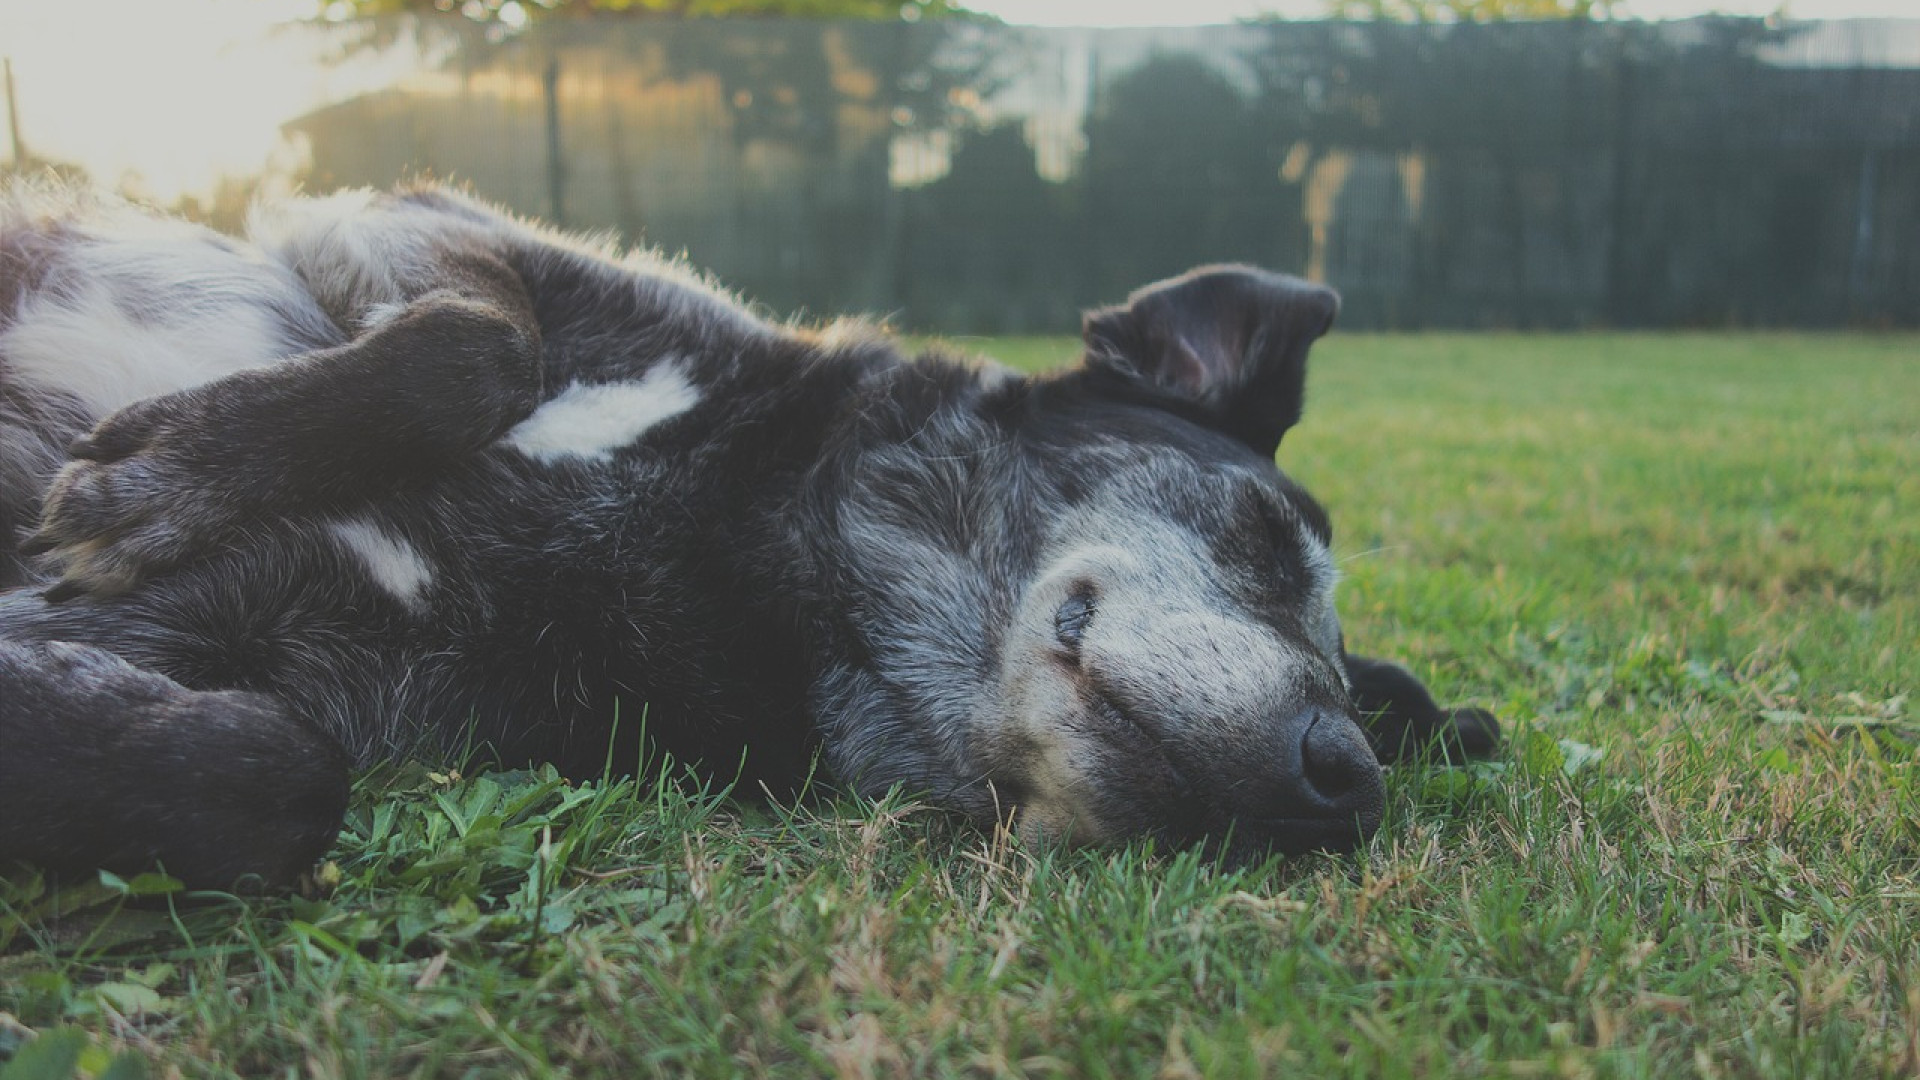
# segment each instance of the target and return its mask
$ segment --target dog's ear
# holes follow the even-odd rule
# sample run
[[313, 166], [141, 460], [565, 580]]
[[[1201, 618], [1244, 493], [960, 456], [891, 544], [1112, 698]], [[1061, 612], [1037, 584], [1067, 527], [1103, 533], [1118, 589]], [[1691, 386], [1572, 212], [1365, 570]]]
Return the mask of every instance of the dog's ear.
[[1203, 267], [1133, 292], [1126, 304], [1087, 312], [1083, 324], [1088, 366], [1162, 392], [1195, 407], [1207, 422], [1269, 457], [1301, 415], [1308, 347], [1329, 329], [1339, 308], [1338, 294], [1323, 286], [1248, 266], [1228, 265]]

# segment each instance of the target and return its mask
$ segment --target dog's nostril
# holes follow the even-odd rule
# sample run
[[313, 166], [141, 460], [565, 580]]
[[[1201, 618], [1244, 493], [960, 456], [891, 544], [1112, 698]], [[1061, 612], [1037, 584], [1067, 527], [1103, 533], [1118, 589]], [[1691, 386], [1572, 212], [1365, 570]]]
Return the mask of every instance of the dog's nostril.
[[1358, 788], [1377, 781], [1378, 764], [1364, 743], [1347, 737], [1340, 725], [1326, 722], [1322, 716], [1316, 715], [1303, 735], [1300, 748], [1303, 778], [1313, 791], [1329, 802], [1338, 801]]

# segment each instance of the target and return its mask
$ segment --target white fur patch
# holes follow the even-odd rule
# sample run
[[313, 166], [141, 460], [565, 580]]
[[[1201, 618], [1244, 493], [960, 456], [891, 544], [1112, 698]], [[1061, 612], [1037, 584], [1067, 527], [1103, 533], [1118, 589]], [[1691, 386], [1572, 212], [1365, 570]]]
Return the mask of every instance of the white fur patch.
[[380, 196], [372, 188], [341, 189], [320, 197], [307, 197], [258, 203], [250, 208], [245, 229], [250, 238], [263, 247], [271, 249], [298, 245], [303, 237], [330, 231], [337, 225], [369, 211]]
[[394, 535], [366, 518], [351, 518], [331, 523], [328, 528], [347, 552], [360, 560], [364, 568], [379, 586], [411, 608], [424, 605], [426, 592], [432, 582], [432, 569], [423, 556], [405, 539]]
[[297, 275], [321, 306], [338, 317], [368, 329], [403, 309], [406, 299], [435, 286], [431, 253], [433, 237], [445, 232], [448, 222], [430, 211], [398, 205], [371, 190], [343, 190], [329, 195], [256, 205], [248, 217], [247, 236], [271, 257]]
[[505, 442], [528, 456], [548, 464], [563, 459], [606, 460], [618, 449], [630, 446], [653, 427], [692, 408], [701, 397], [677, 363], [667, 362], [654, 368], [638, 381], [597, 384], [575, 383], [544, 404], [506, 435]]
[[196, 386], [247, 368], [270, 364], [291, 352], [276, 306], [298, 296], [296, 287], [279, 270], [250, 253], [213, 239], [211, 234], [181, 224], [130, 219], [113, 237], [84, 239], [67, 253], [66, 272], [23, 302], [0, 345], [14, 376], [35, 389], [71, 395], [96, 419], [135, 401]]

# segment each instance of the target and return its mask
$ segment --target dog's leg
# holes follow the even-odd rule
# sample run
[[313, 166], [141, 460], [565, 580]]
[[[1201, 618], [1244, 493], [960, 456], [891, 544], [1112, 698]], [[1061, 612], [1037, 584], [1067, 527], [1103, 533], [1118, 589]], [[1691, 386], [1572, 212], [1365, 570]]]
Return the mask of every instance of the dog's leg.
[[108, 417], [72, 448], [73, 457], [48, 490], [40, 529], [21, 545], [26, 554], [51, 553], [62, 575], [48, 597], [118, 594], [274, 517], [338, 511], [419, 481], [487, 445], [531, 413], [540, 398], [540, 337], [523, 284], [506, 266], [479, 251], [442, 258], [441, 287], [417, 297], [348, 345], [298, 356], [270, 367], [248, 370], [198, 387], [136, 403]]
[[157, 864], [192, 886], [227, 888], [251, 876], [267, 884], [287, 883], [323, 853], [338, 833], [348, 794], [348, 762], [341, 748], [300, 721], [278, 698], [247, 692], [194, 692], [91, 645], [0, 642], [0, 865], [17, 858], [55, 870], [140, 872]]
[[1491, 713], [1476, 708], [1442, 709], [1414, 674], [1394, 663], [1347, 654], [1343, 657], [1352, 685], [1352, 698], [1377, 757], [1385, 764], [1407, 757], [1437, 756], [1453, 761], [1490, 755], [1500, 743], [1500, 727]]

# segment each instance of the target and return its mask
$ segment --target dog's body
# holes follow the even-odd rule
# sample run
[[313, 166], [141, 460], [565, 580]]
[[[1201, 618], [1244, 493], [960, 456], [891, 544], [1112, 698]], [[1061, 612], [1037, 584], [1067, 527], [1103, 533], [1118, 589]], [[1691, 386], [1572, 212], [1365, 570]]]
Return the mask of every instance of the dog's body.
[[801, 781], [815, 754], [856, 791], [907, 787], [982, 820], [1014, 813], [1034, 833], [1092, 841], [1149, 833], [1293, 850], [1350, 845], [1380, 819], [1379, 766], [1356, 720], [1379, 711], [1373, 745], [1389, 755], [1409, 740], [1490, 746], [1491, 717], [1440, 711], [1403, 670], [1343, 653], [1324, 513], [1271, 465], [1274, 447], [1298, 415], [1307, 346], [1330, 324], [1337, 301], [1325, 289], [1239, 267], [1192, 274], [1089, 317], [1087, 364], [1040, 380], [936, 355], [904, 360], [883, 337], [851, 325], [811, 333], [766, 323], [671, 262], [608, 255], [437, 189], [294, 202], [260, 212], [245, 244], [67, 192], [16, 191], [0, 209], [0, 587], [0, 834], [0, 855], [62, 866], [163, 864], [196, 883], [291, 876], [323, 850], [337, 829], [350, 765], [480, 743], [504, 761], [551, 760], [578, 774], [638, 759], [638, 741], [779, 792]]

